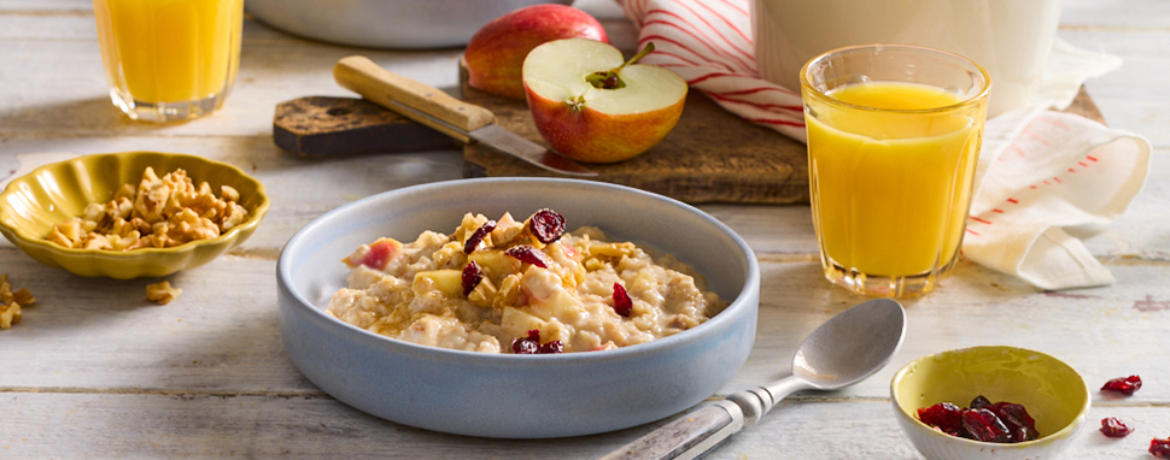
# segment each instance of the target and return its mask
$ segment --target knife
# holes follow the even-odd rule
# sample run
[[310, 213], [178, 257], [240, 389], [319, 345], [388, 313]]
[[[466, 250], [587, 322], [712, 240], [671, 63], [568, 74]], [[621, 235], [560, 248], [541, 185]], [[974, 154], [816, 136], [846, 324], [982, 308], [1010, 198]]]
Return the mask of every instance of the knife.
[[568, 176], [591, 177], [597, 173], [536, 143], [532, 142], [497, 125], [495, 115], [485, 108], [461, 101], [436, 88], [391, 72], [379, 66], [364, 56], [349, 56], [338, 61], [333, 68], [334, 79], [342, 86], [359, 94], [368, 100], [465, 143], [478, 142], [547, 170]]

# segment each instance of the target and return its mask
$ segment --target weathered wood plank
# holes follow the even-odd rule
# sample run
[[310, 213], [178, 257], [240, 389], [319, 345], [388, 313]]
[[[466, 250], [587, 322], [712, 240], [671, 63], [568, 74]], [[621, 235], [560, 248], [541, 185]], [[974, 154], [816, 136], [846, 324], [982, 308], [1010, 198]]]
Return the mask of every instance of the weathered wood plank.
[[[0, 393], [5, 409], [0, 419], [13, 429], [0, 434], [0, 455], [7, 459], [78, 458], [104, 457], [130, 459], [182, 458], [199, 459], [241, 458], [327, 458], [341, 456], [352, 459], [451, 459], [476, 458], [545, 459], [594, 459], [664, 423], [658, 422], [605, 435], [547, 440], [499, 440], [454, 436], [411, 428], [368, 416], [326, 397], [213, 396], [209, 395], [127, 395]], [[843, 458], [922, 459], [896, 424], [892, 407], [885, 399], [818, 402], [783, 403], [758, 424], [745, 429], [705, 458], [716, 460], [755, 458], [779, 459], [838, 460]], [[1083, 430], [1064, 459], [1099, 460], [1143, 457], [1150, 438], [1170, 433], [1170, 422], [1163, 409], [1140, 406], [1093, 407]], [[1111, 441], [1094, 430], [1099, 418], [1116, 416], [1135, 425], [1138, 431], [1125, 439]]]

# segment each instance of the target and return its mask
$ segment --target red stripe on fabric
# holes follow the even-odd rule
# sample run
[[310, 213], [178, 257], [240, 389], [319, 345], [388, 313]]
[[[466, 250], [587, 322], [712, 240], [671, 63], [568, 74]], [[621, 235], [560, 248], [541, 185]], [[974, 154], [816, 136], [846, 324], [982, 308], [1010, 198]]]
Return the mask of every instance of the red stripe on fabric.
[[993, 223], [990, 221], [985, 220], [978, 217], [971, 217], [971, 219], [977, 222], [985, 224], [990, 225]]
[[749, 101], [739, 100], [722, 96], [712, 92], [704, 92], [715, 99], [727, 102], [743, 104], [763, 109], [779, 109], [803, 112], [803, 106], [797, 106], [774, 104], [758, 103]]
[[1053, 181], [1054, 179], [1058, 184], [1062, 184], [1063, 182], [1058, 178], [1060, 177], [1053, 177]]
[[1009, 198], [1005, 201], [1007, 201], [1014, 204], [1018, 204], [1019, 202], [1019, 201], [1013, 198]]
[[746, 118], [746, 120], [752, 122], [757, 123], [770, 124], [790, 126], [803, 128], [806, 125], [803, 123], [784, 120], [779, 120], [759, 118]]
[[639, 39], [638, 45], [640, 49], [645, 42], [653, 40], [661, 40], [672, 44], [695, 55], [696, 57], [701, 59], [708, 63], [720, 65], [730, 72], [735, 71], [723, 63], [711, 60], [703, 54], [671, 38], [661, 35], [655, 34], [645, 36]]
[[1030, 185], [1029, 188], [1032, 189], [1036, 189], [1039, 188], [1035, 185]]
[[719, 72], [712, 72], [703, 76], [687, 82], [688, 84], [693, 85], [697, 84], [712, 78], [724, 77], [747, 78], [741, 75], [731, 73]]
[[722, 95], [741, 95], [752, 94], [764, 91], [778, 91], [786, 94], [795, 95], [799, 95], [792, 91], [782, 87], [776, 87], [766, 86], [764, 87], [758, 87], [741, 90], [718, 92]]
[[1070, 127], [1062, 122], [1044, 117], [1037, 117], [1038, 120], [1057, 126], [1061, 128], [1066, 131], [1071, 129]]
[[1029, 130], [1026, 129], [1022, 132], [1034, 138], [1040, 142], [1046, 145], [1050, 144], [1049, 143], [1046, 139], [1034, 133]]
[[1006, 212], [1000, 209], [993, 209], [992, 211], [998, 213], [1003, 214]]
[[1013, 144], [1009, 148], [1014, 151], [1021, 157], [1026, 157], [1025, 153], [1022, 149], [1017, 146]]
[[[737, 61], [739, 65], [746, 69], [751, 69], [751, 65], [737, 57], [725, 52], [713, 44], [715, 42], [709, 38], [704, 33], [702, 38], [678, 25], [667, 21], [652, 19], [644, 23], [646, 24], [659, 23], [672, 26], [678, 30], [687, 34], [708, 48], [714, 55], [721, 55], [727, 58]], [[648, 12], [651, 14], [659, 13], [673, 17], [685, 24], [696, 31], [701, 30], [696, 25], [676, 13], [660, 9], [655, 9]], [[678, 5], [686, 9], [696, 16], [713, 31], [714, 27], [699, 14], [690, 8], [680, 3]], [[639, 44], [643, 41], [639, 39]]]
[[1045, 180], [1042, 182], [1046, 185], [1051, 185], [1051, 183], [1047, 180]]
[[1096, 158], [1092, 156], [1086, 156], [1086, 158], [1094, 162], [1098, 162], [1099, 160]]
[[[734, 31], [747, 43], [752, 43], [752, 40], [734, 24], [720, 13], [704, 2], [698, 2], [699, 6], [703, 7], [720, 19], [729, 27]], [[728, 39], [720, 34], [723, 39], [737, 51], [749, 59], [753, 59], [755, 57], [737, 47]]]
[[968, 228], [966, 230], [967, 232], [976, 236], [977, 236], [981, 235], [977, 232]]
[[[659, 54], [675, 58], [689, 64], [690, 67], [702, 67], [703, 64], [687, 59], [677, 54], [666, 51], [660, 49], [656, 49], [652, 54]], [[662, 67], [673, 66], [682, 66], [675, 64], [657, 64]]]
[[750, 13], [746, 10], [740, 5], [734, 3], [728, 0], [722, 0], [722, 4], [723, 3], [734, 9], [735, 9], [746, 17], [750, 16]]
[[1068, 172], [1073, 173], [1075, 173], [1075, 170], [1072, 168], [1068, 168]]
[[1077, 163], [1077, 164], [1083, 167], [1088, 167], [1088, 164], [1087, 164], [1082, 161], [1081, 161]]

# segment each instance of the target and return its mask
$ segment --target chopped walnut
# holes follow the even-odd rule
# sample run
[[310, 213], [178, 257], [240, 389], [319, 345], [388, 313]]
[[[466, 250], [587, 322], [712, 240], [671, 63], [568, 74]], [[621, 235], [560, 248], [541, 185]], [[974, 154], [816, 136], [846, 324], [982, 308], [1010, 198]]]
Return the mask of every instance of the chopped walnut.
[[0, 274], [0, 330], [8, 330], [12, 325], [17, 324], [21, 321], [23, 315], [21, 305], [27, 306], [35, 303], [35, 299], [27, 288], [23, 288], [13, 294], [11, 283], [10, 285], [7, 274]]
[[247, 210], [239, 204], [240, 194], [236, 189], [226, 185], [220, 186], [220, 197], [216, 198], [209, 183], [203, 182], [196, 186], [183, 169], [179, 169], [159, 178], [152, 168], [147, 167], [138, 185], [124, 184], [116, 192], [113, 199], [105, 203], [90, 203], [85, 209], [82, 217], [56, 224], [47, 236], [47, 240], [64, 247], [118, 251], [129, 251], [142, 248], [165, 248], [178, 246], [193, 241], [214, 238], [246, 221], [249, 215]]
[[167, 304], [176, 298], [181, 294], [182, 289], [170, 287], [169, 281], [164, 281], [159, 283], [146, 285], [146, 299], [163, 305]]

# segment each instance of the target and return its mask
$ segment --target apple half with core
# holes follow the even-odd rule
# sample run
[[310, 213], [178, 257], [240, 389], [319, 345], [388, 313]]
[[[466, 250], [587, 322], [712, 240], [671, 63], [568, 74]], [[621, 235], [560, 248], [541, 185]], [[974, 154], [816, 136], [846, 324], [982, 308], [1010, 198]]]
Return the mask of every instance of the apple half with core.
[[469, 42], [464, 55], [469, 86], [480, 90], [517, 99], [525, 99], [521, 75], [521, 67], [527, 54], [538, 45], [555, 40], [567, 38], [583, 38], [608, 42], [607, 34], [601, 24], [593, 17], [584, 11], [568, 6], [556, 4], [540, 4], [518, 9], [496, 18], [479, 29]]
[[654, 50], [652, 42], [628, 62], [624, 62], [621, 52], [609, 44], [583, 39], [564, 39], [543, 44], [532, 50], [524, 62], [523, 79], [529, 108], [539, 132], [552, 148], [574, 160], [596, 163], [611, 163], [634, 157], [657, 145], [676, 125], [682, 113], [688, 88], [687, 83], [675, 73], [657, 66], [636, 64], [637, 60]]

